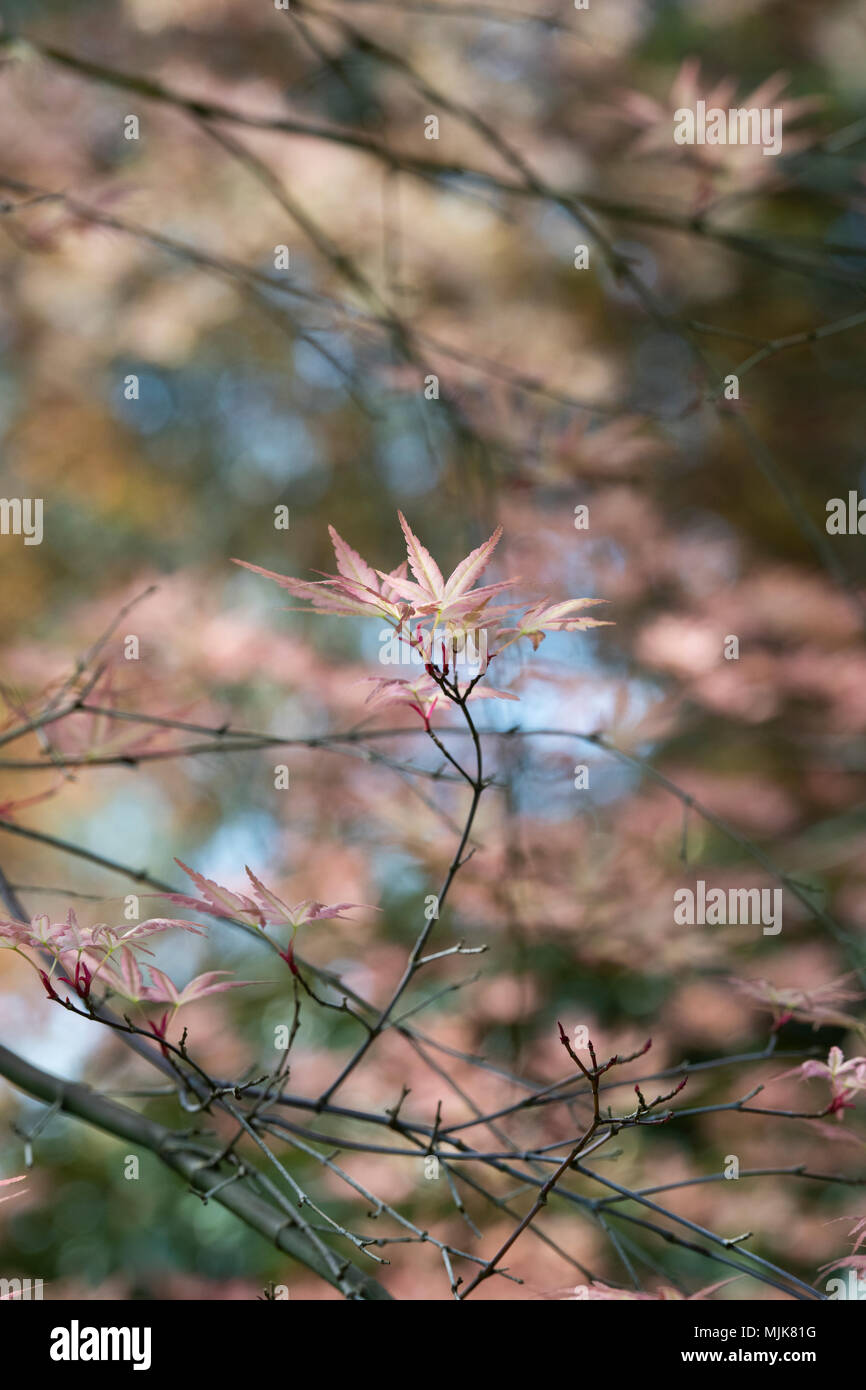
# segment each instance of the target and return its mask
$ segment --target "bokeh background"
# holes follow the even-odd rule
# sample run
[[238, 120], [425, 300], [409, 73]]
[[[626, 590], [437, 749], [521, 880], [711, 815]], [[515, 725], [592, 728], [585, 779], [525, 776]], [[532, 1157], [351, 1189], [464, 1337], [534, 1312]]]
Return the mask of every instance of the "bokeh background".
[[[606, 1054], [653, 1042], [654, 1066], [761, 1050], [772, 1023], [737, 982], [813, 989], [862, 969], [866, 898], [863, 846], [866, 726], [863, 538], [825, 533], [826, 500], [864, 486], [863, 329], [866, 241], [862, 104], [866, 19], [857, 3], [661, 3], [476, 5], [312, 0], [287, 12], [234, 0], [11, 4], [0, 59], [0, 420], [3, 496], [44, 498], [44, 543], [0, 537], [0, 669], [9, 720], [69, 671], [127, 603], [154, 584], [108, 644], [110, 695], [123, 709], [305, 738], [369, 720], [366, 678], [382, 674], [378, 624], [286, 611], [281, 591], [231, 564], [232, 556], [297, 576], [331, 568], [327, 522], [383, 570], [402, 559], [398, 506], [447, 571], [502, 522], [496, 578], [515, 573], [529, 597], [603, 596], [616, 626], [514, 647], [495, 679], [521, 701], [481, 708], [485, 728], [521, 731], [488, 747], [503, 788], [489, 792], [444, 924], [449, 938], [489, 945], [477, 983], [443, 997], [418, 1022], [437, 1039], [543, 1084], [563, 1074], [554, 1020], [586, 1024]], [[173, 856], [235, 887], [246, 863], [288, 895], [379, 906], [311, 932], [302, 950], [369, 996], [385, 999], [453, 849], [465, 794], [400, 769], [438, 766], [422, 736], [375, 744], [387, 760], [302, 748], [57, 770], [50, 751], [95, 757], [178, 747], [178, 734], [80, 717], [2, 751], [1, 817], [181, 885]], [[204, 1207], [151, 1158], [130, 1184], [117, 1141], [56, 1118], [38, 1136], [26, 1193], [0, 1211], [0, 1270], [38, 1273], [50, 1298], [251, 1298], [273, 1279], [300, 1297], [336, 1297], [212, 1203]], [[838, 1124], [715, 1113], [626, 1137], [604, 1172], [637, 1187], [718, 1173], [731, 1153], [747, 1168], [791, 1165], [862, 1179], [863, 1117], [853, 1110]], [[675, 1211], [724, 1234], [755, 1231], [754, 1249], [813, 1282], [821, 1265], [849, 1251], [843, 1218], [863, 1212], [857, 1186], [768, 1177], [683, 1187], [669, 1197]], [[190, 1018], [196, 1046], [219, 1075], [273, 1064], [273, 1027], [286, 1019], [285, 977], [243, 937], [216, 925], [205, 940], [166, 941], [161, 960], [181, 974], [222, 966], [264, 983], [197, 1006]], [[116, 1040], [49, 1005], [20, 961], [0, 953], [0, 1035], [34, 1063], [121, 1092], [149, 1080]], [[0, 863], [30, 909], [112, 922], [134, 884], [0, 824]], [[740, 106], [757, 90], [786, 113], [784, 153], [673, 146], [672, 111], [692, 94]], [[785, 888], [783, 933], [675, 925], [671, 895], [681, 885], [777, 887], [769, 863], [798, 882], [807, 901]], [[343, 1099], [381, 1110], [410, 1085], [415, 1115], [463, 1117], [463, 1103], [407, 1049], [388, 1044]], [[424, 1225], [469, 1241], [444, 1185], [399, 1160], [353, 1155], [345, 1167]], [[689, 1085], [690, 1105], [730, 1102], [764, 1080], [768, 1105], [821, 1108], [825, 1091], [776, 1078], [794, 1062], [711, 1069]], [[315, 1096], [358, 1040], [351, 1020], [305, 1012], [291, 1084]], [[724, 1273], [636, 1229], [626, 1232], [649, 1285], [698, 1289]], [[573, 1268], [528, 1236], [513, 1253], [524, 1286], [489, 1281], [480, 1297], [532, 1299], [575, 1283]], [[601, 1227], [553, 1206], [543, 1228], [603, 1279], [623, 1280], [623, 1266]], [[403, 1299], [449, 1297], [436, 1251], [400, 1246], [382, 1280]], [[42, 1110], [0, 1085], [1, 1173], [22, 1172], [22, 1138]], [[569, 736], [595, 733], [656, 768], [737, 832], [739, 844], [634, 765]], [[863, 1050], [856, 1029], [791, 1020], [778, 1047]], [[321, 136], [211, 120], [214, 106], [317, 128]], [[351, 1194], [294, 1160], [344, 1221], [358, 1215]], [[514, 1223], [476, 1201], [488, 1254]], [[522, 1122], [523, 1141], [555, 1142], [562, 1112]], [[779, 1297], [743, 1278], [721, 1296]], [[757, 352], [731, 402], [719, 387]], [[148, 1100], [149, 1113], [177, 1123], [174, 1101]], [[160, 101], [142, 78], [200, 105]], [[786, 346], [780, 340], [842, 323], [841, 330]], [[290, 765], [290, 791], [274, 790], [273, 765]], [[126, 634], [139, 637], [140, 661], [122, 660]], [[532, 166], [529, 188], [502, 141]], [[278, 505], [290, 507], [290, 530], [273, 528]], [[727, 636], [739, 637], [739, 661], [724, 660]], [[2, 766], [43, 757], [39, 772]]]

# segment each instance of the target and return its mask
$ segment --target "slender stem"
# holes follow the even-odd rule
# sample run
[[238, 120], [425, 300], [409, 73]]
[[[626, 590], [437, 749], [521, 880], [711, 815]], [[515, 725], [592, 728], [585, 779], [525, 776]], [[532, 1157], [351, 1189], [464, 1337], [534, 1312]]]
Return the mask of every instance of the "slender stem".
[[[420, 966], [436, 918], [430, 917], [426, 919], [413, 948], [401, 977], [392, 995], [358, 1048], [329, 1087], [322, 1093], [319, 1104], [324, 1107], [352, 1073], [384, 1028], [397, 1004]], [[464, 862], [464, 855], [484, 789], [482, 744], [479, 734], [467, 706], [467, 691], [461, 697], [450, 696], [461, 710], [473, 741], [476, 765], [474, 778], [469, 779], [472, 790], [471, 800], [457, 849], [448, 868], [443, 885], [438, 895], [437, 906], [440, 912], [456, 875]]]

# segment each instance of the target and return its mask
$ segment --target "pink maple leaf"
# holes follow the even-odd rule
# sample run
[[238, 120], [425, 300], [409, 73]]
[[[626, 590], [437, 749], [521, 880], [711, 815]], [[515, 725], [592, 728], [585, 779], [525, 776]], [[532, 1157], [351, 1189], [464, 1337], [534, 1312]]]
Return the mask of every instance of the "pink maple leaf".
[[367, 616], [377, 614], [399, 624], [403, 620], [405, 608], [394, 587], [406, 574], [405, 562], [392, 573], [380, 576], [339, 534], [333, 526], [328, 527], [335, 555], [338, 573], [316, 581], [305, 581], [281, 575], [237, 558], [233, 562], [274, 581], [295, 597], [308, 600], [317, 612], [348, 616], [352, 615]]
[[822, 1079], [830, 1085], [831, 1100], [826, 1113], [836, 1115], [840, 1123], [844, 1118], [844, 1110], [854, 1108], [853, 1096], [866, 1090], [866, 1057], [855, 1057], [846, 1061], [840, 1048], [835, 1046], [829, 1050], [827, 1063], [811, 1058], [792, 1071], [784, 1072], [782, 1076], [798, 1075], [800, 1079]]
[[394, 587], [412, 606], [412, 617], [434, 618], [437, 623], [466, 618], [470, 615], [480, 614], [492, 596], [517, 581], [507, 580], [478, 588], [472, 587], [488, 565], [502, 532], [501, 525], [483, 545], [474, 550], [459, 563], [446, 582], [436, 562], [412, 531], [402, 512], [397, 512], [407, 544], [408, 562], [417, 582], [392, 577]]
[[169, 1002], [175, 1011], [185, 1005], [205, 997], [235, 988], [244, 987], [257, 982], [228, 980], [219, 978], [233, 973], [221, 970], [206, 972], [193, 978], [183, 989], [179, 990], [165, 973], [151, 966], [150, 972], [153, 983], [145, 988], [144, 999], [148, 1002]]
[[251, 926], [262, 929], [266, 923], [261, 910], [253, 900], [245, 895], [236, 893], [205, 877], [176, 858], [175, 862], [192, 881], [199, 890], [202, 897], [198, 898], [178, 893], [167, 893], [163, 895], [169, 900], [218, 917], [240, 920]]
[[535, 651], [548, 631], [576, 631], [612, 624], [608, 621], [576, 615], [586, 608], [607, 601], [599, 598], [586, 598], [566, 600], [554, 603], [545, 598], [528, 609], [515, 628], [503, 629], [504, 633], [513, 633], [512, 642], [528, 636]]

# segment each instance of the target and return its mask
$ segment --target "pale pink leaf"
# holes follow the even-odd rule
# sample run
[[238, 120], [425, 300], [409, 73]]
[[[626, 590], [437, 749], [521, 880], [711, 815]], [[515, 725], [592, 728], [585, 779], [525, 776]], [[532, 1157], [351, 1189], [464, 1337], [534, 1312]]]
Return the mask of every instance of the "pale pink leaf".
[[461, 561], [449, 577], [444, 590], [446, 597], [456, 597], [471, 589], [486, 568], [502, 534], [502, 526], [498, 526], [496, 530], [486, 542], [471, 552], [465, 559]]
[[301, 580], [270, 571], [264, 568], [233, 557], [231, 562], [236, 564], [273, 581], [290, 592], [296, 597], [314, 599], [319, 596], [322, 587], [334, 582], [332, 581], [307, 581]]
[[[232, 917], [244, 914], [252, 914], [261, 920], [261, 912], [252, 900], [243, 895], [236, 894], [198, 873], [176, 858], [175, 862], [192, 880], [199, 889], [205, 904], [219, 916]], [[203, 905], [201, 901], [185, 899], [185, 904], [199, 907]], [[166, 894], [173, 901], [184, 901], [184, 895]]]
[[502, 691], [494, 687], [485, 684], [477, 686], [470, 694], [469, 699], [502, 699], [519, 702], [520, 697], [514, 694]]
[[172, 980], [163, 972], [154, 967], [150, 967], [151, 985], [146, 992], [147, 999], [156, 1002], [168, 1002], [175, 1004], [179, 997], [178, 992]]
[[411, 530], [402, 512], [397, 513], [406, 539], [409, 564], [419, 583], [431, 598], [441, 597], [444, 585], [443, 577], [435, 561]]
[[417, 605], [429, 604], [431, 600], [429, 592], [420, 585], [395, 572], [388, 575], [381, 571], [377, 571], [384, 584], [388, 583], [394, 593]]
[[345, 542], [333, 526], [329, 525], [329, 532], [334, 550], [338, 572], [348, 579], [357, 581], [376, 591], [377, 587], [375, 572], [359, 554]]

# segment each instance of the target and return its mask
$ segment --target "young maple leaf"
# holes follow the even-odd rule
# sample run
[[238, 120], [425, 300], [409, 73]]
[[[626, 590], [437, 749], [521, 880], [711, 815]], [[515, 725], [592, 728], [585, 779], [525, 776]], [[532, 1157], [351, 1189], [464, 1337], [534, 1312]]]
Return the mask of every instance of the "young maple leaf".
[[111, 992], [137, 1004], [145, 1000], [147, 987], [135, 954], [131, 949], [123, 949], [111, 964], [103, 964], [100, 974], [101, 981]]
[[829, 1082], [835, 1094], [838, 1090], [866, 1090], [866, 1058], [856, 1057], [846, 1061], [842, 1050], [835, 1045], [829, 1050], [827, 1062], [823, 1063], [815, 1059], [809, 1059], [801, 1064], [800, 1073], [803, 1078], [821, 1077]]
[[430, 718], [439, 701], [442, 692], [434, 680], [428, 674], [423, 674], [414, 679], [374, 677], [364, 678], [375, 686], [364, 702], [382, 707], [392, 705], [406, 706], [419, 715], [429, 730]]
[[263, 933], [267, 924], [284, 925], [291, 927], [291, 937], [287, 950], [278, 952], [286, 960], [293, 972], [297, 974], [293, 953], [294, 938], [298, 928], [310, 922], [328, 919], [343, 918], [344, 910], [369, 905], [352, 903], [327, 904], [313, 900], [303, 900], [293, 905], [287, 904], [263, 884], [247, 865], [246, 872], [253, 886], [253, 898], [229, 890], [191, 869], [180, 860], [176, 860], [179, 866], [193, 881], [202, 893], [202, 898], [198, 899], [181, 894], [165, 894], [172, 900], [216, 916], [242, 921]]
[[315, 611], [328, 614], [366, 616], [377, 614], [399, 624], [405, 616], [406, 608], [394, 586], [406, 576], [405, 561], [392, 574], [379, 574], [355, 550], [346, 543], [333, 526], [328, 527], [335, 555], [338, 573], [316, 581], [305, 581], [281, 575], [237, 558], [233, 562], [274, 581], [296, 597], [309, 600]]
[[[849, 1238], [855, 1238], [850, 1259], [855, 1256], [866, 1240], [866, 1217], [862, 1217], [855, 1220], [855, 1224], [849, 1232]], [[842, 1216], [823, 1224], [833, 1224], [840, 1221], [848, 1221], [853, 1219], [849, 1216]], [[821, 1269], [827, 1269], [835, 1266], [838, 1262], [834, 1261], [831, 1265], [825, 1265]], [[866, 1256], [858, 1256], [859, 1260], [866, 1266]]]
[[[228, 971], [211, 971], [196, 977], [180, 991], [165, 972], [149, 964], [150, 984], [145, 979], [132, 948], [124, 948], [110, 963], [103, 963], [99, 972], [100, 982], [113, 994], [121, 997], [136, 1005], [156, 1003], [170, 1003], [174, 1011], [186, 1004], [215, 993], [260, 982], [254, 981], [223, 981], [219, 978], [232, 973]], [[83, 993], [77, 982], [67, 981], [79, 993]], [[165, 1039], [165, 1025], [155, 1031]], [[92, 981], [87, 979], [85, 992], [89, 994]], [[166, 1026], [170, 1017], [167, 1013], [164, 1020]]]
[[417, 582], [391, 576], [392, 585], [411, 605], [411, 617], [433, 617], [436, 623], [454, 621], [481, 614], [490, 597], [518, 581], [507, 580], [478, 588], [472, 587], [487, 567], [502, 533], [501, 525], [485, 543], [474, 550], [459, 563], [446, 582], [436, 562], [412, 531], [402, 512], [397, 512], [407, 545], [408, 562]]
[[258, 929], [264, 929], [265, 921], [262, 911], [252, 899], [244, 895], [235, 893], [200, 874], [176, 858], [175, 862], [194, 883], [201, 893], [200, 899], [180, 893], [168, 893], [161, 895], [171, 901], [217, 917], [239, 920]]
[[608, 621], [576, 616], [582, 609], [607, 602], [603, 599], [593, 598], [572, 599], [550, 604], [549, 598], [545, 598], [528, 609], [514, 628], [503, 629], [503, 633], [514, 634], [507, 646], [523, 637], [528, 637], [536, 651], [548, 631], [573, 631], [613, 624]]
[[28, 924], [10, 920], [0, 920], [0, 942], [7, 940], [19, 946], [48, 950], [58, 958], [70, 954], [108, 955], [120, 947], [127, 946], [147, 952], [140, 942], [153, 935], [177, 929], [201, 935], [203, 929], [196, 924], [181, 919], [153, 918], [131, 926], [113, 927], [101, 923], [89, 928], [80, 928], [74, 910], [70, 909], [64, 922], [52, 922], [48, 914], [36, 914]]
[[152, 985], [144, 987], [143, 998], [145, 1002], [169, 1002], [175, 1011], [187, 1004], [210, 995], [226, 991], [233, 988], [244, 987], [257, 982], [249, 981], [220, 980], [220, 977], [233, 973], [221, 970], [206, 972], [193, 978], [182, 990], [178, 990], [171, 979], [163, 972], [150, 966]]
[[[426, 673], [414, 679], [369, 677], [364, 679], [373, 683], [375, 687], [364, 703], [372, 703], [380, 706], [399, 705], [410, 708], [424, 720], [425, 726], [429, 730], [431, 716], [439, 701], [442, 692], [434, 679]], [[518, 701], [520, 697], [486, 685], [477, 687], [465, 698], [469, 700], [486, 699], [502, 699]]]
[[349, 920], [344, 917], [344, 910], [352, 908], [370, 906], [365, 904], [343, 903], [331, 905], [312, 900], [304, 900], [292, 906], [286, 904], [262, 883], [248, 866], [245, 866], [247, 874], [253, 884], [255, 895], [262, 907], [265, 921], [273, 925], [288, 925], [295, 929], [311, 921], [334, 919]]
[[[28, 923], [5, 920], [0, 922], [0, 947], [7, 945], [20, 951], [35, 968], [50, 999], [61, 1002], [54, 985], [60, 981], [86, 1002], [90, 1000], [94, 984], [98, 983], [136, 1003], [142, 1002], [146, 993], [137, 959], [137, 953], [152, 954], [143, 942], [154, 935], [177, 929], [201, 935], [203, 930], [197, 925], [180, 919], [154, 918], [131, 926], [113, 927], [103, 924], [81, 928], [71, 908], [64, 922], [52, 922], [48, 914], [38, 914]], [[43, 959], [46, 952], [54, 958], [49, 972], [41, 968], [39, 956], [34, 961], [27, 951], [37, 951]]]

